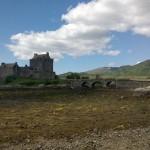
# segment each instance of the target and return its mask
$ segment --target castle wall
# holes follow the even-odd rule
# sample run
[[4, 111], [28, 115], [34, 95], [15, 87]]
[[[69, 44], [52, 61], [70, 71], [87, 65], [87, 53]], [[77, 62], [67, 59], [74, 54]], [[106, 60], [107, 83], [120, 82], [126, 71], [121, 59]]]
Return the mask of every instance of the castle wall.
[[34, 71], [32, 77], [36, 79], [54, 79], [55, 77], [55, 73], [46, 73], [42, 74], [44, 73]]
[[2, 65], [0, 67], [0, 79], [3, 79], [7, 77], [8, 76], [12, 76], [10, 75], [21, 77], [31, 77], [37, 79], [54, 79], [55, 77], [55, 73], [53, 71], [53, 59], [50, 58], [49, 53], [45, 54], [43, 54], [41, 55], [35, 54], [33, 58], [30, 61], [30, 66], [20, 67], [16, 64], [18, 63], [12, 64], [6, 64], [2, 63]]
[[33, 76], [34, 78], [47, 79], [54, 79], [55, 77], [55, 73], [53, 71], [53, 59], [51, 59], [48, 53], [43, 55], [37, 55], [36, 53], [32, 59], [30, 59], [30, 66], [33, 70], [34, 74], [33, 72]]
[[22, 77], [26, 77], [24, 78], [29, 77], [33, 77], [33, 70], [29, 67], [19, 67], [19, 76]]
[[5, 64], [3, 63], [0, 67], [0, 79], [2, 80], [6, 78], [8, 76], [18, 76], [19, 70], [19, 66], [16, 64]]
[[50, 58], [49, 55], [46, 54], [46, 55], [41, 56], [43, 55], [36, 55], [31, 59], [30, 60], [30, 67], [34, 69], [32, 70], [35, 70], [41, 72], [53, 72], [53, 59]]

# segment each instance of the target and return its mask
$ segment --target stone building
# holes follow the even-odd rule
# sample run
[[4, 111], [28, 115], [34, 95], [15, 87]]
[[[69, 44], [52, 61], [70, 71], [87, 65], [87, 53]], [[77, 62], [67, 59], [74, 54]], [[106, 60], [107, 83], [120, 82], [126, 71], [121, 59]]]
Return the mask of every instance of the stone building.
[[40, 54], [42, 55], [34, 54], [34, 55], [32, 59], [30, 59], [30, 64], [29, 66], [21, 67], [16, 63], [8, 64], [2, 63], [0, 67], [0, 79], [4, 79], [8, 76], [25, 77], [30, 77], [34, 79], [54, 79], [55, 77], [55, 72], [53, 72], [53, 60], [54, 59], [50, 58], [49, 53], [45, 53], [47, 54]]

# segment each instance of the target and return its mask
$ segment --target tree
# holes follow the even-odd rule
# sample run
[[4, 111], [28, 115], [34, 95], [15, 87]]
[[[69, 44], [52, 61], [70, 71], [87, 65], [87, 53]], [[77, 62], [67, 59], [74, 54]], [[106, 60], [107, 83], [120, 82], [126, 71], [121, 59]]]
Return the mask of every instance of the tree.
[[68, 75], [65, 77], [68, 79], [80, 79], [80, 74], [78, 73], [72, 73]]

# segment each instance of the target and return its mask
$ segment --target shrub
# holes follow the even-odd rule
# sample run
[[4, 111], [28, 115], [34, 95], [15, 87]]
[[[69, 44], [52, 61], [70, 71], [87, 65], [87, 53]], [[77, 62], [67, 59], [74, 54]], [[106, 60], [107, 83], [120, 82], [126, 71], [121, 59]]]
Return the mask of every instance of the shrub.
[[89, 79], [89, 77], [87, 76], [83, 76], [82, 79]]
[[20, 84], [23, 85], [30, 86], [39, 84], [40, 83], [35, 80], [23, 80], [25, 81], [21, 81]]
[[78, 73], [72, 73], [68, 75], [65, 77], [68, 79], [80, 79], [80, 74]]
[[55, 75], [55, 79], [58, 80], [59, 78], [59, 76], [57, 75]]
[[16, 77], [12, 75], [13, 76], [8, 76], [5, 78], [5, 82], [6, 84], [11, 83], [15, 80], [16, 80]]

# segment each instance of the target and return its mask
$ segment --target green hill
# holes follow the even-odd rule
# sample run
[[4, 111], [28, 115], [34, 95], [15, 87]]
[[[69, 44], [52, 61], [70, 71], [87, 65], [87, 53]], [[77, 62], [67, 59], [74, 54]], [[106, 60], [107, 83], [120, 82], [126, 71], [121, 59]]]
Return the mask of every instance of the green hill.
[[150, 80], [150, 60], [146, 60], [146, 61], [140, 63], [132, 66], [127, 65], [129, 66], [113, 67], [108, 67], [100, 68], [88, 71], [86, 73], [91, 76], [96, 75], [96, 74], [102, 76], [100, 77], [109, 78], [144, 78], [148, 79], [149, 78]]
[[[81, 77], [86, 76], [90, 77], [91, 78], [95, 78], [97, 74], [98, 75], [100, 76], [98, 77], [107, 78], [118, 78], [135, 79], [150, 79], [150, 60], [146, 60], [146, 61], [140, 63], [132, 66], [128, 65], [127, 66], [115, 67], [105, 67], [99, 68], [84, 72], [80, 73], [79, 73]], [[66, 73], [65, 73], [59, 76], [60, 78], [64, 78], [68, 75], [72, 73], [70, 72]]]

